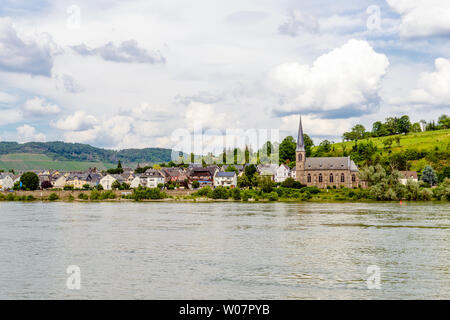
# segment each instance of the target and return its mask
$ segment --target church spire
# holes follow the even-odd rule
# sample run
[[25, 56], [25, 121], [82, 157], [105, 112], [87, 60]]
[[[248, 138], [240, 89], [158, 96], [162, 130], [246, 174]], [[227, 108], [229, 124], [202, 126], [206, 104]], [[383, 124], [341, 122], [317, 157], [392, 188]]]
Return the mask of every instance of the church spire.
[[297, 146], [296, 151], [305, 151], [304, 145], [303, 132], [302, 125], [301, 116], [300, 114], [299, 127], [298, 133]]

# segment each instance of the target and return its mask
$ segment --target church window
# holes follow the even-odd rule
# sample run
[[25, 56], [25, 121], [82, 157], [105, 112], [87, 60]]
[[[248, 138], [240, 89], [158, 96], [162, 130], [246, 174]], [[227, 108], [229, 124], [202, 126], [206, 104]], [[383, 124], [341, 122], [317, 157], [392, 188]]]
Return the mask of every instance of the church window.
[[356, 177], [355, 174], [352, 174], [352, 182], [355, 182], [356, 181]]
[[343, 172], [341, 175], [341, 182], [345, 182], [345, 176]]
[[300, 154], [302, 153], [298, 154], [298, 161], [302, 161], [302, 154]]
[[323, 182], [323, 178], [321, 172], [319, 175], [319, 183], [322, 183]]
[[329, 180], [330, 182], [334, 182], [333, 175], [334, 174], [330, 173]]
[[307, 176], [307, 182], [310, 183], [311, 183], [311, 176], [309, 173]]

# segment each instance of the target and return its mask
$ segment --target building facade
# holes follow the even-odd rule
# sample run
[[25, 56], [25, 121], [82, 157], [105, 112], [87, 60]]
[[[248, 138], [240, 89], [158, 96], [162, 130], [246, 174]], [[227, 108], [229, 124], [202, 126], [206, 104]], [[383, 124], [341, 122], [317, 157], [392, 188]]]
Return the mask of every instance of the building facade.
[[295, 174], [296, 180], [305, 185], [310, 186], [316, 186], [320, 188], [334, 187], [340, 187], [342, 186], [350, 188], [359, 187], [357, 186], [365, 187], [365, 183], [359, 180], [358, 174], [359, 170], [355, 163], [348, 157], [318, 157], [312, 158], [306, 157], [306, 152], [304, 143], [301, 116], [300, 117], [298, 135], [296, 153], [296, 172]]

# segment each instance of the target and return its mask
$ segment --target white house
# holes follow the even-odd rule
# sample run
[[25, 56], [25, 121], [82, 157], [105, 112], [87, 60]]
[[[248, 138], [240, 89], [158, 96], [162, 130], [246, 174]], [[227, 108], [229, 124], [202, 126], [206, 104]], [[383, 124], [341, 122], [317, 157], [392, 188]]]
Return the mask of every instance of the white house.
[[63, 189], [66, 184], [67, 179], [68, 175], [69, 174], [64, 174], [59, 177], [54, 181], [53, 185], [55, 188], [59, 188]]
[[6, 190], [13, 189], [14, 185], [14, 181], [10, 174], [6, 173], [0, 173], [0, 190]]
[[215, 187], [219, 186], [230, 187], [236, 187], [237, 185], [237, 176], [235, 172], [226, 172], [220, 171], [215, 174], [214, 179], [214, 185]]
[[418, 182], [418, 176], [416, 171], [399, 171], [400, 175], [399, 181], [404, 185], [406, 185], [408, 180], [412, 180], [413, 181]]
[[101, 178], [99, 183], [103, 188], [105, 190], [112, 190], [112, 184], [116, 181], [117, 181], [116, 177], [110, 174], [107, 174], [107, 175], [102, 178]]
[[141, 180], [145, 178], [146, 178], [146, 183], [147, 187], [152, 188], [157, 188], [159, 184], [164, 184], [165, 182], [165, 177], [157, 170], [153, 169], [149, 169], [141, 176]]
[[275, 182], [280, 183], [286, 180], [290, 175], [290, 169], [284, 164], [282, 164], [275, 170], [274, 179]]

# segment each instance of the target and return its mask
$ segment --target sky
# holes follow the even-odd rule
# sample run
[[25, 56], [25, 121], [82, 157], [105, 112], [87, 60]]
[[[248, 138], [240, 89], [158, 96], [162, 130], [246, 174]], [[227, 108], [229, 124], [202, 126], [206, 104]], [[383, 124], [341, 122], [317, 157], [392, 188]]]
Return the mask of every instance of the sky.
[[340, 142], [342, 133], [361, 122], [369, 131], [373, 122], [392, 116], [409, 115], [412, 121], [433, 120], [450, 110], [450, 1], [434, 0], [374, 0], [349, 1], [317, 0], [313, 1], [275, 0], [224, 1], [206, 0], [131, 0], [125, 1], [103, 0], [92, 1], [82, 0], [0, 0], [0, 141], [55, 141], [78, 142], [111, 149], [157, 147], [171, 148], [176, 144], [171, 137], [177, 129], [184, 128], [191, 133], [194, 122], [200, 122], [203, 129], [223, 132], [227, 129], [278, 129], [280, 139], [287, 135], [297, 136], [298, 114], [302, 114], [304, 132], [311, 136], [317, 144], [322, 138]]

